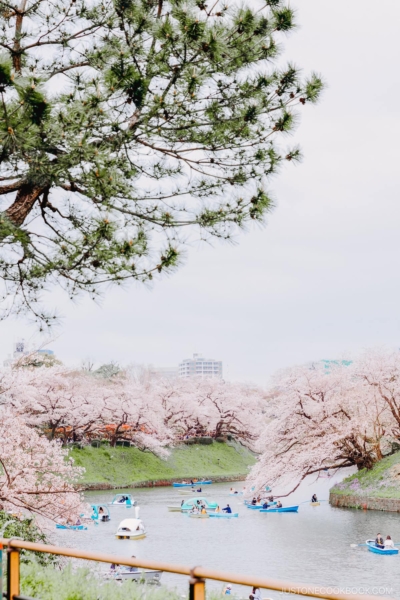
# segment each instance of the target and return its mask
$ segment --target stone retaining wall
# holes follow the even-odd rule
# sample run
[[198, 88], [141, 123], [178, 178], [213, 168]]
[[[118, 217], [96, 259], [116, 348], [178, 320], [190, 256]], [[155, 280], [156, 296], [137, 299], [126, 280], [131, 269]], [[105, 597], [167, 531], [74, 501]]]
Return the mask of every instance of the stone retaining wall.
[[385, 498], [365, 497], [354, 495], [347, 495], [335, 494], [334, 492], [330, 492], [329, 502], [332, 506], [336, 507], [355, 508], [369, 510], [376, 510], [394, 512], [400, 512], [400, 498]]
[[[182, 481], [182, 478], [175, 478], [171, 479], [168, 479], [149, 481], [134, 482], [123, 485], [116, 486], [108, 483], [85, 483], [79, 488], [86, 491], [91, 490], [104, 490], [117, 489], [140, 488], [171, 486], [174, 481]], [[246, 480], [247, 474], [238, 475], [224, 476], [218, 476], [204, 477], [205, 480], [211, 479], [213, 483], [226, 482], [241, 481]], [[202, 485], [196, 483], [193, 485]]]

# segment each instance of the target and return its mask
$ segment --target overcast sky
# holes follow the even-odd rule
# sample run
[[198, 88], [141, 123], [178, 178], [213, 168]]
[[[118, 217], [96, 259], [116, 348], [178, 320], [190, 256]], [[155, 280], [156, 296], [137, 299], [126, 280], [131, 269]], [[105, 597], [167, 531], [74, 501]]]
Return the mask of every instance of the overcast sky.
[[[101, 307], [85, 300], [72, 305], [55, 292], [53, 300], [65, 317], [58, 339], [51, 345], [61, 360], [72, 366], [88, 356], [98, 363], [111, 360], [169, 366], [197, 352], [223, 361], [226, 378], [264, 383], [276, 369], [313, 360], [329, 358], [375, 346], [400, 347], [399, 219], [399, 148], [400, 130], [399, 107], [400, 0], [329, 0], [292, 0], [291, 5], [297, 7], [299, 28], [287, 41], [285, 55], [306, 71], [319, 71], [329, 85], [319, 105], [302, 109], [302, 119], [294, 137], [302, 145], [305, 161], [296, 167], [289, 164], [270, 185], [278, 204], [265, 228], [254, 229], [237, 239], [237, 246], [192, 247], [182, 269], [149, 290], [134, 284], [128, 290], [109, 293]], [[4, 359], [20, 336], [29, 340], [35, 329], [22, 321], [11, 320], [0, 325], [0, 359]]]

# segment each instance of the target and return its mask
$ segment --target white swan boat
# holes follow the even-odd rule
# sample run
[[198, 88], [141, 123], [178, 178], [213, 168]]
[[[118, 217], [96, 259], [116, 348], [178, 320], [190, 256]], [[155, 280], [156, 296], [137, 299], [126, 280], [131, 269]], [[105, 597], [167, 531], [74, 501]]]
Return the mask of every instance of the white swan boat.
[[119, 525], [117, 531], [115, 535], [117, 539], [140, 539], [146, 537], [146, 531], [142, 520], [137, 518], [138, 519], [124, 519]]

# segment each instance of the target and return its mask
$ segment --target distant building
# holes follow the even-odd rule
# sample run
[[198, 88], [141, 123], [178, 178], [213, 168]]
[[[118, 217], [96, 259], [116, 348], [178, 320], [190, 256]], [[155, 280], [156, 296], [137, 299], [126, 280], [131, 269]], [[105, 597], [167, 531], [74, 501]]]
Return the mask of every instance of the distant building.
[[[3, 367], [10, 367], [17, 362], [25, 357], [27, 357], [30, 355], [38, 355], [47, 361], [52, 360], [56, 360], [56, 358], [53, 350], [47, 349], [29, 350], [24, 340], [20, 340], [14, 344], [14, 351], [12, 355], [8, 355], [7, 359], [3, 363]], [[35, 360], [38, 366], [42, 366], [42, 362]]]
[[183, 378], [190, 377], [200, 377], [204, 378], [213, 377], [222, 378], [223, 374], [223, 370], [222, 361], [216, 361], [215, 359], [205, 358], [200, 354], [194, 354], [192, 359], [184, 359], [179, 366], [179, 377]]
[[3, 366], [6, 367], [11, 367], [13, 363], [17, 362], [20, 359], [28, 354], [26, 347], [25, 341], [22, 339], [14, 344], [14, 349], [13, 353], [8, 355], [7, 359], [3, 362]]

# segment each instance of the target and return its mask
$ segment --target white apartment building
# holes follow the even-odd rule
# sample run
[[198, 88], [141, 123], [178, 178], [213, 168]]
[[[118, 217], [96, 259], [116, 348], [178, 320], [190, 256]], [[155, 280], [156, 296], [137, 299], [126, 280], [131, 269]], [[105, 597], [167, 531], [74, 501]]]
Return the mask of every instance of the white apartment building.
[[215, 359], [205, 358], [200, 354], [194, 354], [192, 359], [184, 359], [179, 365], [179, 377], [200, 377], [204, 378], [211, 377], [215, 377], [222, 378], [223, 374], [223, 370], [222, 361], [216, 361]]

